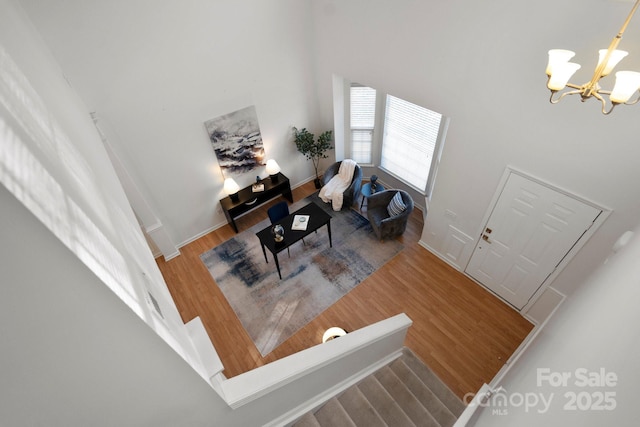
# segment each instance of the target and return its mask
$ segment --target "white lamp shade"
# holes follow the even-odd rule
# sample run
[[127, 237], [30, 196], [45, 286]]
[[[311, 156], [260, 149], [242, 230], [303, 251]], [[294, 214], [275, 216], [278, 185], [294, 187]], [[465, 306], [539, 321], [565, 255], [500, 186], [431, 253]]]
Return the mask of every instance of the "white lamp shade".
[[631, 71], [620, 71], [616, 73], [616, 82], [610, 96], [611, 103], [624, 103], [628, 101], [636, 90], [640, 89], [640, 73]]
[[237, 184], [233, 178], [226, 178], [224, 182], [224, 190], [227, 195], [229, 195], [237, 193], [240, 189], [239, 185]]
[[561, 49], [553, 49], [548, 51], [549, 58], [546, 70], [546, 74], [550, 76], [552, 75], [556, 66], [568, 63], [569, 60], [574, 56], [575, 56], [575, 52], [567, 50]]
[[273, 159], [269, 159], [267, 162], [266, 167], [266, 172], [270, 175], [275, 175], [279, 173], [281, 169], [280, 168], [277, 162]]
[[563, 64], [557, 64], [553, 66], [552, 73], [549, 80], [547, 85], [550, 90], [559, 91], [565, 88], [568, 81], [578, 69], [580, 69], [580, 64], [568, 62]]
[[[602, 76], [608, 75], [613, 69], [624, 57], [628, 55], [628, 52], [620, 50], [613, 50], [606, 66], [602, 72]], [[607, 49], [599, 49], [599, 54], [598, 67], [602, 63], [607, 53]]]

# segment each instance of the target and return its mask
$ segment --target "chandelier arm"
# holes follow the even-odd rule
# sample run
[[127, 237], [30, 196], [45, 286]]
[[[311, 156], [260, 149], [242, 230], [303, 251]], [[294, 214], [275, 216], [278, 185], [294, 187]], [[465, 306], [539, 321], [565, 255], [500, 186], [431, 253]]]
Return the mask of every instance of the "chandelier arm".
[[608, 112], [606, 109], [606, 100], [597, 92], [592, 93], [593, 97], [600, 101], [602, 105], [602, 112], [604, 115], [608, 115], [612, 111], [616, 104], [617, 103], [612, 103], [612, 107]]
[[553, 91], [552, 89], [550, 99], [550, 103], [555, 104], [556, 104], [567, 95], [572, 95], [579, 94], [582, 92], [579, 90], [567, 91], [560, 94], [560, 96], [555, 100], [553, 99], [554, 95], [559, 91]]
[[604, 101], [603, 100], [602, 108], [602, 112], [604, 115], [608, 115], [612, 112], [616, 105], [619, 105], [616, 103], [612, 103], [610, 108], [609, 111], [606, 111], [606, 105]]

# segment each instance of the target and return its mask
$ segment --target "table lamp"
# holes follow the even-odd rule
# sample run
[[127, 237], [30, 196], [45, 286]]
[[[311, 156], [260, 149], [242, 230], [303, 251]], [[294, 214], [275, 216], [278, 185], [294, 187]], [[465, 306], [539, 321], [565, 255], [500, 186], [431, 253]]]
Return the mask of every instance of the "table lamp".
[[233, 178], [226, 178], [224, 182], [224, 190], [227, 195], [229, 195], [232, 201], [237, 202], [238, 200], [238, 193], [240, 189], [239, 185], [237, 184]]
[[277, 162], [273, 159], [269, 159], [267, 162], [266, 167], [266, 172], [270, 175], [272, 183], [274, 183], [278, 182], [278, 174], [281, 170]]

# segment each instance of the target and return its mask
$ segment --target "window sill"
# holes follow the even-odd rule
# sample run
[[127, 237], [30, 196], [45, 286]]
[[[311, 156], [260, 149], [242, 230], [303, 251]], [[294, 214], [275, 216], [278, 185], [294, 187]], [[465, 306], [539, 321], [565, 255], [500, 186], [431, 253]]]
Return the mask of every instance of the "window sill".
[[428, 197], [424, 189], [420, 189], [409, 183], [402, 178], [381, 166], [378, 166], [379, 169], [395, 179], [399, 181], [404, 185], [424, 197]]

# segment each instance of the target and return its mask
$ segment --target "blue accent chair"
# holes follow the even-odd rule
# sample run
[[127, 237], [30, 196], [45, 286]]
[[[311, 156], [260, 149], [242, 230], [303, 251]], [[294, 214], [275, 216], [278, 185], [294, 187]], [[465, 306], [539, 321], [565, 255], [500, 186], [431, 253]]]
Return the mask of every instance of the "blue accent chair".
[[267, 212], [269, 217], [272, 224], [276, 223], [282, 219], [289, 215], [289, 211], [287, 202], [282, 201], [269, 208]]

